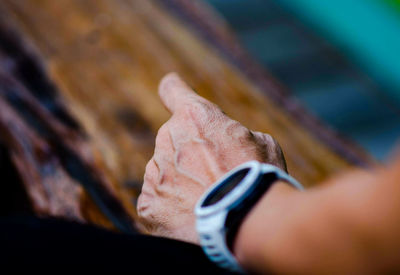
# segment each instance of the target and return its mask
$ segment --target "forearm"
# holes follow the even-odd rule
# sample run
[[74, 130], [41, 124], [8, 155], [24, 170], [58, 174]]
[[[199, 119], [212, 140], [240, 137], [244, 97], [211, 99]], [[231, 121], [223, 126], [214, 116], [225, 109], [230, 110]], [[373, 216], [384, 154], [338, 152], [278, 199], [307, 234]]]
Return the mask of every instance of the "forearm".
[[[397, 201], [398, 188], [389, 182], [392, 177], [385, 172], [382, 177], [365, 173], [354, 173], [344, 177], [333, 180], [330, 184], [304, 192], [299, 192], [292, 190], [283, 183], [276, 184], [260, 201], [242, 224], [235, 243], [234, 251], [240, 263], [248, 269], [260, 272], [270, 271], [278, 273], [305, 273], [309, 274], [322, 273], [371, 273], [383, 270], [382, 264], [386, 262], [391, 269], [399, 268], [390, 257], [393, 253], [393, 249], [399, 246], [397, 234], [400, 224], [397, 213], [399, 209]], [[384, 184], [377, 184], [377, 180], [383, 177]]]

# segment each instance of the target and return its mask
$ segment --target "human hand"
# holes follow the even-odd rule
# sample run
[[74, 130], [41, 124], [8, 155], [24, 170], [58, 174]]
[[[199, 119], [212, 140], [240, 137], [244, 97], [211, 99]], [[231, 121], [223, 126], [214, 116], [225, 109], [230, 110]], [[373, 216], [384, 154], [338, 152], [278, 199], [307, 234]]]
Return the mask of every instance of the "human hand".
[[148, 163], [146, 168], [142, 190], [138, 200], [137, 210], [140, 218], [150, 234], [168, 237], [195, 243], [198, 243], [195, 227], [194, 207], [199, 198], [208, 188], [212, 184], [228, 171], [240, 164], [250, 160], [255, 160], [275, 165], [286, 171], [286, 165], [280, 146], [270, 135], [259, 132], [251, 131], [236, 121], [229, 118], [214, 104], [196, 94], [187, 84], [182, 81], [176, 73], [170, 73], [163, 78], [159, 87], [159, 95], [166, 108], [172, 113], [172, 117], [159, 129], [156, 139], [154, 155]]

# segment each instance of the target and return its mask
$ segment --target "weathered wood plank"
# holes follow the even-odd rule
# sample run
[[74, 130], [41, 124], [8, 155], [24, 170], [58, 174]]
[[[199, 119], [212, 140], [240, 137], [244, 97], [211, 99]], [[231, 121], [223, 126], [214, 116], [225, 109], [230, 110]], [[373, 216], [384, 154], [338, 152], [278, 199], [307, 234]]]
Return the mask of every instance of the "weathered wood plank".
[[[1, 156], [8, 167], [0, 166], [5, 184], [3, 191], [10, 190], [14, 183], [13, 189], [22, 182], [30, 199], [30, 204], [36, 214], [44, 216], [56, 216], [83, 222], [90, 222], [111, 228], [115, 226], [119, 229], [128, 232], [135, 231], [134, 214], [129, 214], [121, 203], [120, 198], [116, 196], [112, 178], [96, 165], [88, 143], [82, 130], [65, 109], [57, 90], [47, 78], [38, 61], [18, 39], [10, 26], [3, 22], [0, 25], [0, 140], [2, 144]], [[17, 170], [12, 174], [2, 169], [11, 169]], [[14, 167], [7, 165], [10, 161], [14, 163]]]
[[[196, 1], [170, 1], [106, 0], [90, 1], [68, 0], [3, 0], [0, 5], [3, 28], [14, 29], [29, 52], [35, 52], [39, 64], [43, 64], [51, 80], [57, 88], [57, 100], [64, 102], [67, 109], [62, 116], [67, 117], [71, 114], [77, 125], [68, 127], [85, 135], [64, 146], [73, 147], [82, 142], [90, 149], [89, 162], [106, 175], [103, 180], [126, 209], [128, 217], [135, 218], [135, 199], [140, 188], [145, 165], [152, 155], [156, 130], [170, 117], [157, 97], [157, 86], [161, 76], [170, 71], [176, 71], [194, 87], [198, 93], [219, 105], [225, 112], [251, 129], [271, 133], [281, 143], [288, 163], [289, 171], [305, 185], [309, 186], [357, 163], [369, 163], [369, 157], [340, 139], [316, 120], [309, 116], [283, 92], [283, 88], [250, 59], [239, 46], [230, 32], [213, 13], [206, 10]], [[203, 23], [208, 20], [216, 26]], [[89, 158], [82, 153], [80, 157], [85, 159]], [[186, 24], [191, 20], [193, 24]]]
[[11, 159], [15, 165], [31, 199], [34, 212], [39, 215], [45, 215], [56, 216], [83, 222], [91, 222], [112, 228], [114, 224], [119, 229], [126, 232], [135, 231], [134, 220], [122, 205], [114, 190], [109, 178], [95, 164], [88, 150], [88, 146], [78, 133], [64, 127], [30, 95], [24, 87], [19, 85], [13, 78], [0, 71], [0, 126], [1, 142], [7, 144]]

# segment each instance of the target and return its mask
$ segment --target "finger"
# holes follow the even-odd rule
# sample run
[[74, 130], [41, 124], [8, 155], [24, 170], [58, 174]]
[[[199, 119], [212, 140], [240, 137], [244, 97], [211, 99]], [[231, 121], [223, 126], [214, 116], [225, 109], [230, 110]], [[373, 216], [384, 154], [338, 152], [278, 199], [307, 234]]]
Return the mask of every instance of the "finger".
[[152, 185], [152, 184], [156, 183], [159, 177], [159, 169], [158, 165], [153, 156], [147, 164], [145, 169], [144, 180], [144, 185], [148, 184]]
[[170, 130], [170, 121], [169, 121], [163, 125], [158, 131], [155, 142], [154, 158], [156, 159], [158, 164], [164, 167], [166, 163], [172, 161], [175, 149], [174, 150], [174, 145], [171, 139]]
[[199, 101], [207, 101], [198, 95], [181, 79], [177, 73], [170, 73], [163, 77], [160, 83], [159, 88], [159, 95], [163, 103], [168, 110], [172, 113], [176, 112], [180, 108]]
[[149, 209], [150, 203], [156, 196], [155, 187], [159, 174], [158, 168], [154, 160], [154, 158], [152, 158], [147, 164], [145, 169], [144, 180], [142, 187], [141, 192], [138, 198], [137, 207], [137, 211], [140, 217], [142, 213], [143, 213]]

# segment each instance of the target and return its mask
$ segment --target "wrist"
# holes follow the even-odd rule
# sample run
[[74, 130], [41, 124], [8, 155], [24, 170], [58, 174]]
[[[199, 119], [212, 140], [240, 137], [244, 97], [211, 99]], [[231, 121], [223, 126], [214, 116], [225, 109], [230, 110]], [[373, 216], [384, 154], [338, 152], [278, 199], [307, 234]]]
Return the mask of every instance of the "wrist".
[[[262, 197], [244, 219], [237, 233], [233, 246], [233, 253], [241, 266], [251, 270], [254, 269], [259, 261], [260, 255], [265, 256], [265, 253], [261, 253], [269, 243], [268, 239], [273, 237], [281, 225], [282, 217], [284, 217], [288, 210], [293, 204], [293, 197], [299, 191], [294, 188], [283, 181], [279, 181], [271, 186], [270, 190]], [[262, 261], [266, 259], [260, 259]]]
[[[276, 233], [274, 228], [266, 225], [277, 212], [276, 202], [285, 207], [282, 196], [291, 192], [293, 190], [285, 185], [289, 185], [299, 190], [304, 190], [303, 186], [283, 171], [275, 166], [254, 161], [250, 161], [233, 169], [226, 174], [203, 194], [196, 206], [195, 210], [197, 217], [196, 226], [203, 249], [210, 259], [221, 267], [240, 272], [244, 271], [233, 255], [236, 237], [245, 218], [245, 227], [249, 227], [250, 233], [242, 229], [239, 235], [238, 255], [243, 255], [243, 267], [252, 270], [246, 263], [248, 256], [249, 247], [260, 248], [259, 242], [266, 243], [270, 240], [265, 237], [265, 229]], [[260, 200], [265, 205], [263, 206], [259, 204]], [[264, 194], [270, 194], [266, 198]], [[246, 219], [250, 214], [250, 219]], [[243, 243], [243, 247], [239, 244]]]

